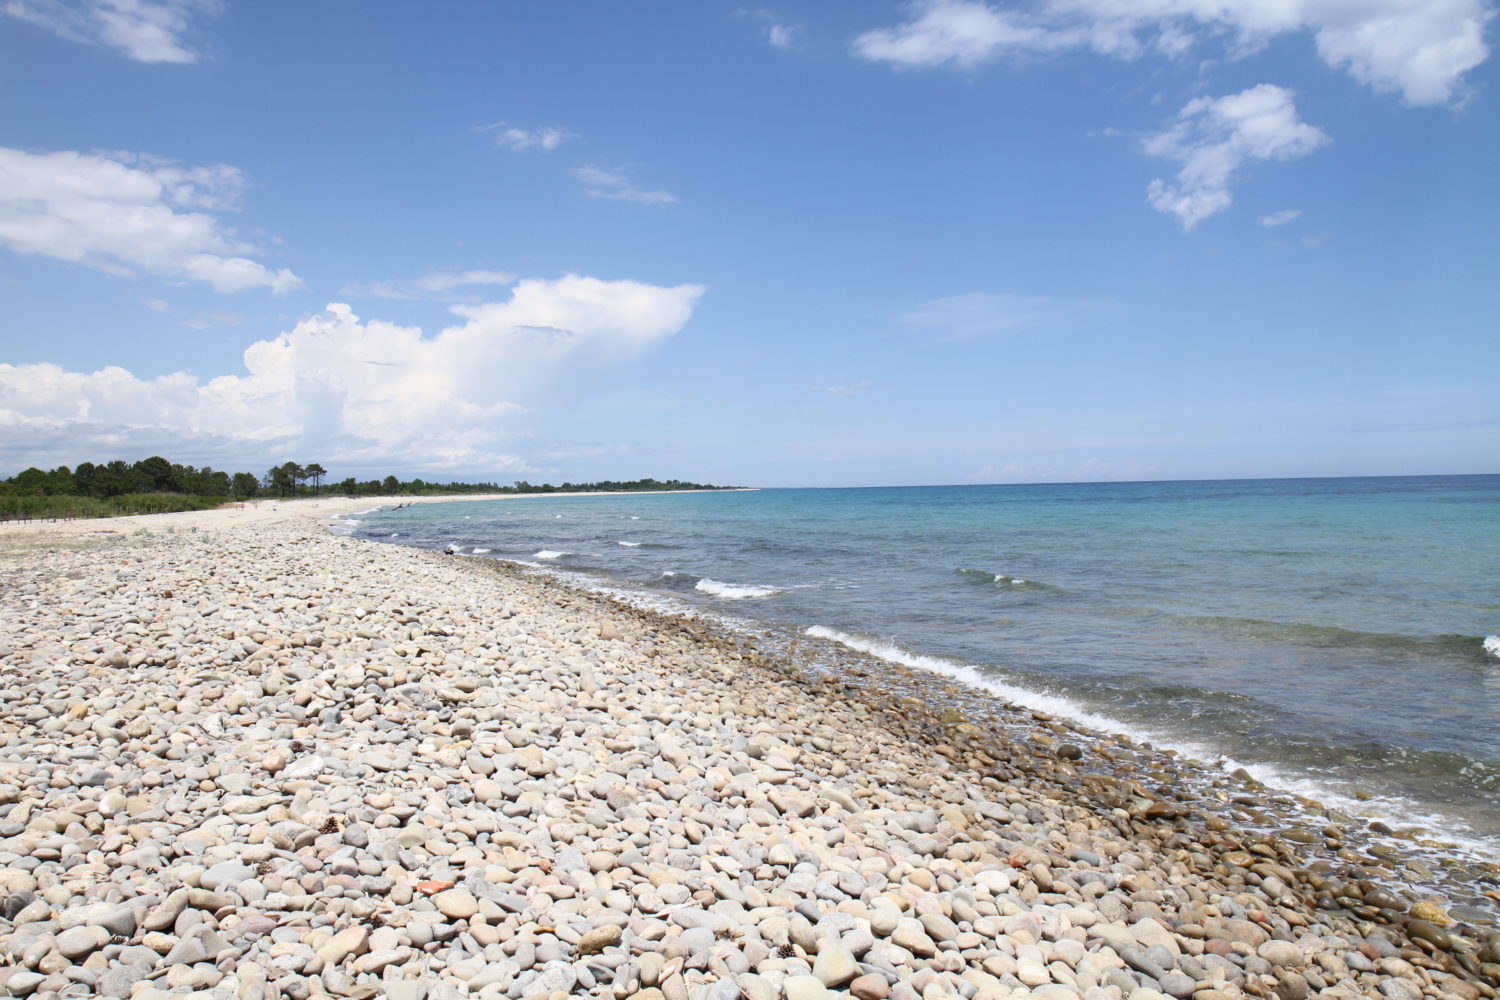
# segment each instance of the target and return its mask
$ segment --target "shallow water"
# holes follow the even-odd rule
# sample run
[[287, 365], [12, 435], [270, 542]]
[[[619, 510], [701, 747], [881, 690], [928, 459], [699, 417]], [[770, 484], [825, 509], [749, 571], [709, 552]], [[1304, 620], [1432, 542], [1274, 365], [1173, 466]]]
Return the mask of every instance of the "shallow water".
[[897, 661], [959, 676], [1018, 702], [1185, 751], [1210, 762], [1226, 757], [1269, 783], [1423, 830], [1492, 858], [1500, 858], [1500, 639], [1500, 579], [1500, 476], [890, 488], [512, 499], [430, 505], [362, 514], [349, 528], [362, 536], [532, 563], [663, 606], [729, 618], [743, 627], [828, 637]]

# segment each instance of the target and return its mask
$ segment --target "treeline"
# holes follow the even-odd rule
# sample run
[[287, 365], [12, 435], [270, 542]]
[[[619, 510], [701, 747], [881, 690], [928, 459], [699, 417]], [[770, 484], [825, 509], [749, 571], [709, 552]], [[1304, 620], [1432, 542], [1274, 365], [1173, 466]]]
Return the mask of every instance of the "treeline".
[[133, 463], [117, 460], [99, 464], [84, 462], [71, 469], [64, 466], [48, 471], [33, 467], [0, 482], [0, 519], [100, 517], [127, 514], [204, 509], [229, 501], [338, 494], [353, 497], [361, 496], [630, 491], [732, 488], [650, 478], [626, 482], [611, 481], [536, 485], [521, 480], [507, 487], [491, 482], [429, 482], [419, 478], [404, 481], [391, 474], [381, 479], [359, 480], [353, 476], [328, 484], [328, 471], [319, 463], [283, 463], [268, 470], [263, 476], [173, 463], [157, 455]]

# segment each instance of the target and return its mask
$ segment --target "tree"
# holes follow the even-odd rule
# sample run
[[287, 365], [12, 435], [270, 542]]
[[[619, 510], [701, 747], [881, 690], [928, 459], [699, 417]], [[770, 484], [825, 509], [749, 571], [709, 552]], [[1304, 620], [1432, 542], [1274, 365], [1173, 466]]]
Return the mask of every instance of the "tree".
[[137, 463], [134, 468], [142, 479], [145, 490], [163, 492], [174, 489], [178, 484], [174, 482], [174, 469], [171, 463], [159, 456], [152, 456]]
[[76, 480], [73, 472], [67, 466], [60, 466], [49, 474], [48, 478], [47, 493], [51, 495], [74, 495], [78, 492]]
[[388, 475], [381, 484], [384, 491], [390, 494], [396, 494], [400, 489], [401, 485], [394, 475]]
[[318, 463], [311, 463], [303, 467], [303, 472], [306, 477], [312, 479], [314, 483], [314, 494], [318, 495], [319, 490], [322, 478], [327, 475], [327, 470]]
[[241, 472], [233, 476], [232, 485], [233, 495], [238, 499], [244, 500], [253, 497], [258, 492], [259, 484], [255, 476], [251, 473]]
[[39, 496], [45, 494], [49, 479], [48, 474], [39, 468], [30, 467], [15, 476], [13, 480], [17, 493], [24, 496], [29, 495]]
[[296, 482], [291, 470], [295, 467], [294, 463], [286, 463], [268, 470], [265, 481], [267, 487], [281, 497], [286, 497], [292, 494], [295, 489]]
[[353, 495], [359, 490], [355, 478], [351, 476], [340, 482], [337, 487], [342, 492], [347, 495]]

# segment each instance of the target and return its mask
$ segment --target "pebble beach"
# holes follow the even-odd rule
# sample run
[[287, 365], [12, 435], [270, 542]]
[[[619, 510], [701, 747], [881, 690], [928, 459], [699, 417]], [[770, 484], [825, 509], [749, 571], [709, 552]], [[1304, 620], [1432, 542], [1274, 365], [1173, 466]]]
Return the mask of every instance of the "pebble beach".
[[[9, 996], [227, 1000], [548, 998], [816, 1000], [820, 997], [1099, 1000], [1495, 997], [1500, 977], [1500, 933], [1477, 912], [1403, 883], [1377, 854], [1354, 857], [1352, 823], [1276, 832], [1243, 826], [1149, 776], [1172, 773], [1175, 761], [1111, 753], [1036, 712], [1017, 713], [1002, 730], [872, 666], [843, 680], [803, 670], [794, 651], [768, 652], [702, 623], [625, 605], [504, 563], [359, 541], [328, 532], [325, 518], [361, 504], [328, 501], [51, 526], [21, 525], [0, 532], [0, 986]], [[1249, 787], [1224, 792], [1227, 806], [1257, 794]], [[1500, 883], [1475, 883], [1498, 902]]]

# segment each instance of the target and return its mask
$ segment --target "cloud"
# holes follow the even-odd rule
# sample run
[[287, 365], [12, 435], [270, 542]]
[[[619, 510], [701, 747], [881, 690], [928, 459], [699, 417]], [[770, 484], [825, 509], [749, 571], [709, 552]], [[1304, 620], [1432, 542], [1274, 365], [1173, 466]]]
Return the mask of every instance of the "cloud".
[[758, 23], [764, 31], [770, 44], [777, 49], [788, 50], [795, 44], [796, 37], [800, 34], [802, 29], [800, 25], [781, 23], [773, 12], [763, 9], [739, 8], [734, 12], [737, 17], [751, 20]]
[[1263, 83], [1234, 95], [1217, 98], [1198, 98], [1186, 104], [1172, 128], [1147, 138], [1143, 147], [1149, 154], [1182, 162], [1175, 184], [1155, 178], [1148, 187], [1148, 199], [1155, 209], [1178, 216], [1185, 231], [1191, 231], [1200, 221], [1229, 207], [1233, 201], [1228, 189], [1231, 174], [1248, 162], [1260, 160], [1291, 160], [1307, 155], [1329, 141], [1320, 129], [1299, 121], [1290, 90]]
[[[585, 392], [610, 371], [668, 339], [685, 325], [703, 288], [693, 285], [670, 287], [569, 275], [554, 280], [522, 279], [506, 301], [453, 307], [460, 321], [429, 338], [418, 328], [361, 319], [346, 305], [335, 303], [276, 338], [253, 343], [244, 351], [244, 372], [204, 380], [183, 371], [144, 380], [114, 365], [91, 373], [69, 372], [54, 364], [0, 365], [0, 463], [77, 462], [143, 443], [190, 461], [223, 454], [240, 463], [281, 461], [289, 453], [352, 465], [489, 471], [521, 468], [525, 462], [503, 449], [515, 435], [508, 421], [532, 407], [556, 403], [560, 393]], [[536, 335], [542, 329], [566, 332], [565, 336]]]
[[574, 171], [574, 176], [586, 186], [586, 192], [590, 197], [637, 202], [644, 204], [667, 204], [676, 203], [678, 199], [667, 191], [653, 191], [638, 189], [623, 175], [586, 165]]
[[20, 254], [43, 256], [93, 267], [114, 274], [144, 273], [207, 283], [221, 293], [264, 287], [279, 295], [303, 286], [301, 279], [288, 269], [272, 271], [245, 255], [257, 253], [257, 248], [239, 239], [208, 212], [236, 209], [246, 181], [237, 169], [229, 166], [186, 168], [155, 158], [126, 153], [90, 154], [67, 151], [36, 154], [0, 146], [0, 244]]
[[859, 394], [869, 391], [875, 387], [875, 383], [870, 380], [863, 380], [847, 384], [828, 386], [810, 386], [810, 390], [823, 392], [835, 396], [847, 396]]
[[1102, 300], [1070, 300], [1005, 293], [970, 293], [935, 299], [921, 304], [899, 317], [900, 323], [935, 333], [947, 339], [989, 336], [1045, 327], [1071, 326], [1078, 323], [1103, 320], [1119, 314], [1122, 309], [1118, 304]]
[[1488, 58], [1483, 32], [1494, 15], [1486, 0], [1115, 0], [1036, 0], [1023, 8], [998, 8], [980, 0], [917, 0], [906, 23], [861, 34], [852, 45], [856, 55], [910, 69], [951, 65], [967, 70], [1006, 57], [1082, 48], [1107, 56], [1131, 60], [1150, 53], [1171, 58], [1214, 40], [1227, 39], [1232, 57], [1255, 52], [1277, 36], [1311, 32], [1321, 59], [1378, 91], [1398, 92], [1412, 105], [1446, 104], [1459, 94], [1463, 75]]
[[931, 68], [950, 62], [962, 69], [972, 69], [1007, 53], [1068, 47], [1077, 41], [1072, 34], [1029, 23], [1030, 18], [1013, 12], [998, 10], [985, 3], [968, 0], [928, 0], [912, 5], [914, 19], [895, 28], [874, 30], [859, 36], [854, 43], [855, 52], [868, 60], [888, 62], [905, 68]]
[[498, 122], [490, 125], [480, 126], [477, 131], [496, 131], [495, 139], [497, 144], [516, 151], [536, 148], [549, 152], [553, 151], [565, 142], [580, 137], [575, 133], [560, 126], [548, 126], [530, 130], [513, 127], [506, 127], [506, 122]]
[[239, 313], [214, 311], [205, 311], [192, 314], [182, 321], [183, 326], [196, 330], [204, 330], [220, 326], [231, 326], [242, 325], [247, 322], [246, 317]]
[[6, 0], [0, 11], [11, 17], [37, 25], [67, 40], [108, 46], [135, 60], [150, 63], [193, 63], [200, 57], [184, 44], [182, 36], [191, 28], [195, 19], [216, 14], [221, 6], [218, 0]]
[[355, 297], [370, 297], [407, 300], [426, 299], [441, 301], [473, 301], [473, 296], [455, 294], [455, 289], [468, 286], [509, 285], [517, 280], [517, 276], [505, 271], [474, 269], [459, 272], [443, 271], [432, 272], [410, 281], [383, 281], [345, 286], [340, 294]]
[[1291, 222], [1300, 217], [1304, 212], [1299, 209], [1286, 209], [1261, 217], [1259, 221], [1262, 226], [1269, 227], [1278, 227]]

